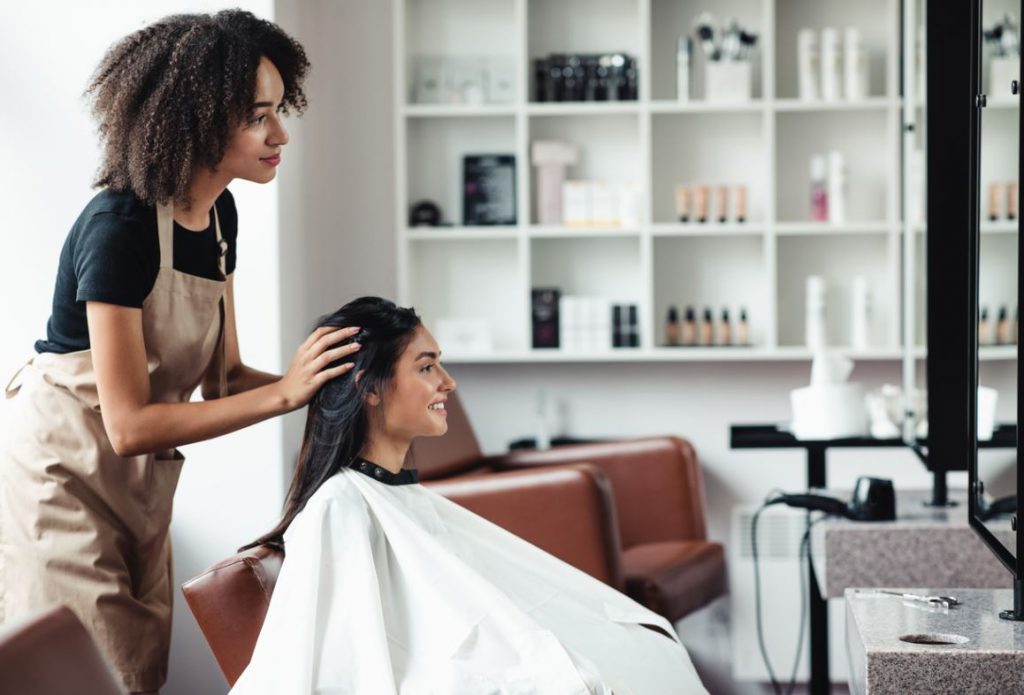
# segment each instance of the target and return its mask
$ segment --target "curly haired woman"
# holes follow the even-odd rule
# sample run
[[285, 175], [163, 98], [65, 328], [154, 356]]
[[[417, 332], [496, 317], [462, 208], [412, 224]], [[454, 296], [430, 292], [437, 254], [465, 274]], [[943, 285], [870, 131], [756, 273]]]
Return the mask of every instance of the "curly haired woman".
[[[124, 38], [107, 52], [88, 86], [104, 152], [95, 185], [102, 187], [73, 224], [62, 250], [46, 338], [36, 343], [36, 354], [10, 381], [0, 453], [0, 623], [59, 602], [70, 606], [87, 626], [131, 692], [156, 692], [166, 680], [173, 589], [169, 535], [172, 501], [183, 459], [175, 447], [216, 437], [305, 405], [324, 382], [349, 370], [352, 362], [329, 367], [360, 348], [349, 340], [359, 327], [318, 329], [301, 345], [284, 377], [253, 370], [241, 361], [235, 325], [232, 275], [236, 259], [237, 213], [227, 185], [235, 178], [261, 183], [273, 180], [288, 136], [281, 118], [307, 107], [302, 85], [309, 66], [303, 47], [274, 24], [235, 9], [214, 14], [172, 15]], [[201, 385], [203, 402], [189, 402], [193, 391]]]

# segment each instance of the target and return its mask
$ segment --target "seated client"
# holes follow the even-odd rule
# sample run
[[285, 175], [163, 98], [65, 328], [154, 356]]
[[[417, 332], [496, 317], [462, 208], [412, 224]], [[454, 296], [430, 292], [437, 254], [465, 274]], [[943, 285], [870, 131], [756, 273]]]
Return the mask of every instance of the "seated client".
[[254, 543], [284, 547], [286, 556], [251, 662], [231, 693], [447, 693], [484, 694], [531, 693], [556, 695], [628, 693], [660, 695], [706, 693], [670, 623], [610, 587], [418, 484], [417, 471], [402, 468], [410, 444], [415, 437], [443, 435], [447, 430], [445, 400], [456, 384], [440, 363], [440, 349], [415, 312], [382, 298], [358, 298], [320, 321], [321, 326], [359, 326], [359, 351], [340, 358], [354, 363], [352, 370], [326, 383], [310, 401], [304, 437], [281, 523]]

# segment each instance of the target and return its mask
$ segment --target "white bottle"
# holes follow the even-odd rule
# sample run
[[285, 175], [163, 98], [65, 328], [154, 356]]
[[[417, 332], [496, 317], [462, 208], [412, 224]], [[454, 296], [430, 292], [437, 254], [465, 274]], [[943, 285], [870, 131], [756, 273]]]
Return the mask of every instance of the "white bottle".
[[827, 324], [827, 301], [825, 279], [819, 276], [809, 276], [806, 281], [805, 343], [812, 352], [820, 351], [827, 346], [826, 328]]
[[868, 286], [867, 279], [863, 276], [856, 276], [853, 281], [851, 319], [851, 327], [852, 347], [856, 350], [862, 351], [871, 348], [870, 332], [872, 308], [870, 291]]
[[545, 450], [551, 447], [550, 427], [549, 418], [548, 396], [546, 391], [542, 390], [538, 392], [535, 415], [535, 447], [539, 450]]
[[845, 222], [845, 196], [846, 182], [845, 159], [842, 153], [838, 151], [830, 151], [828, 158], [828, 221], [833, 224], [841, 224]]
[[800, 100], [811, 101], [819, 99], [818, 78], [820, 73], [818, 47], [818, 36], [814, 29], [804, 28], [799, 31], [797, 39], [798, 43], [797, 51], [798, 55], [798, 92]]
[[844, 96], [846, 100], [854, 101], [866, 98], [868, 93], [867, 84], [867, 69], [866, 56], [861, 41], [859, 29], [852, 27], [847, 27], [844, 34], [843, 55], [843, 78]]
[[825, 101], [837, 101], [840, 97], [840, 58], [839, 33], [835, 28], [827, 27], [821, 30], [821, 47], [820, 56], [821, 78], [821, 98]]
[[677, 100], [680, 102], [688, 102], [690, 98], [690, 63], [692, 47], [692, 40], [686, 36], [679, 36], [677, 46]]

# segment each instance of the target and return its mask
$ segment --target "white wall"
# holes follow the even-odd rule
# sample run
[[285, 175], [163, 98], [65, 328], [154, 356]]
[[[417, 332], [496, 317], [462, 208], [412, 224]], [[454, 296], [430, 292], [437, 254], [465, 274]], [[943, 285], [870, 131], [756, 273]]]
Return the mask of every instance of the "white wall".
[[[4, 207], [4, 262], [0, 280], [3, 328], [0, 332], [0, 372], [6, 377], [31, 354], [33, 342], [45, 333], [61, 244], [83, 205], [93, 196], [90, 181], [98, 162], [94, 127], [81, 94], [92, 71], [109, 45], [124, 35], [166, 14], [241, 6], [263, 17], [273, 18], [273, 0], [194, 1], [166, 0], [96, 0], [88, 3], [0, 3], [0, 90], [7, 104], [0, 112], [0, 130], [4, 135], [5, 163], [0, 169], [0, 189]], [[270, 421], [213, 442], [184, 447], [187, 459], [175, 501], [174, 538], [176, 582], [180, 583], [270, 527], [277, 517], [282, 499], [281, 421]], [[279, 260], [278, 256], [277, 185], [232, 184], [239, 210], [240, 230], [236, 286], [239, 335], [244, 359], [254, 366], [275, 372], [281, 369]], [[171, 658], [171, 676], [164, 695], [225, 692], [227, 687], [183, 600], [177, 600]], [[280, 170], [283, 178], [293, 173], [286, 153]]]

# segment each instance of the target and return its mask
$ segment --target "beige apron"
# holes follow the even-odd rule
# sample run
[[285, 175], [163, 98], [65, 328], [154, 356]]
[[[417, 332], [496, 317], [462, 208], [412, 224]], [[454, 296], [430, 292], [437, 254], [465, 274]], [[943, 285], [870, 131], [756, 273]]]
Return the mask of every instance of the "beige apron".
[[[169, 650], [173, 585], [169, 531], [173, 497], [184, 457], [176, 450], [123, 458], [113, 451], [102, 422], [90, 350], [66, 354], [40, 353], [24, 366], [8, 386], [0, 448], [0, 622], [10, 621], [43, 607], [66, 603], [83, 621], [131, 691], [156, 690], [165, 683]], [[176, 271], [173, 266], [173, 215], [170, 205], [156, 209], [161, 263], [156, 281], [141, 310], [153, 402], [187, 402], [215, 357], [219, 363], [222, 396], [225, 392], [223, 348], [224, 283]], [[217, 244], [224, 247], [215, 210]], [[221, 275], [225, 270], [223, 252], [220, 258]]]

